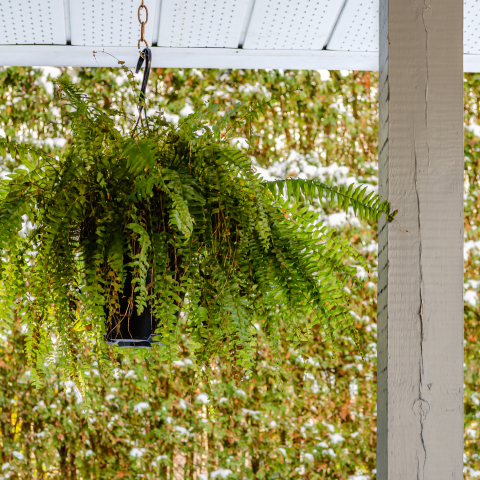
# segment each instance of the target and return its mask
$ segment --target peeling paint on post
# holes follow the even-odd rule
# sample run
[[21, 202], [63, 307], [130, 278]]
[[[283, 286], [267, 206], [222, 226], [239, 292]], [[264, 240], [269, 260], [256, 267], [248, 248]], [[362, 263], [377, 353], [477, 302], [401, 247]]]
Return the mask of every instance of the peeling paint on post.
[[463, 68], [463, 0], [380, 0], [379, 147], [379, 178], [381, 195], [391, 201], [398, 214], [390, 225], [381, 220], [379, 228], [378, 352], [377, 479], [382, 480], [459, 480], [463, 478]]

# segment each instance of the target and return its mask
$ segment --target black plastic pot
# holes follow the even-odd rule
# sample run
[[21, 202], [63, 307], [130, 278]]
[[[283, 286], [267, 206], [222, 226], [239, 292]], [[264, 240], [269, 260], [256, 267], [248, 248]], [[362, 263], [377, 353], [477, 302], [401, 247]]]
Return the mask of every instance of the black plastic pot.
[[[142, 313], [138, 315], [135, 301], [129, 305], [129, 300], [132, 295], [132, 274], [128, 270], [123, 293], [120, 296], [120, 312], [115, 315], [109, 316], [108, 308], [106, 308], [106, 314], [109, 319], [106, 330], [105, 337], [106, 344], [130, 348], [151, 348], [153, 343], [161, 343], [153, 339], [154, 333], [157, 327], [157, 321], [152, 312], [151, 306], [147, 304]], [[147, 284], [151, 283], [151, 270], [149, 270], [147, 276]]]

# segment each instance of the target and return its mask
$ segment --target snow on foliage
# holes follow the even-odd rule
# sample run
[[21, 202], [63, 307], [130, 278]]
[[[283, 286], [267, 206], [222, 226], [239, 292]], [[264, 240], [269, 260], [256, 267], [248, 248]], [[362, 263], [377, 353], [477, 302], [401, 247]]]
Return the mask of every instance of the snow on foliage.
[[205, 393], [201, 393], [197, 395], [196, 400], [198, 402], [202, 402], [200, 403], [205, 404], [209, 403], [209, 399], [207, 394]]
[[133, 408], [135, 412], [140, 414], [145, 410], [149, 409], [150, 407], [149, 403], [147, 402], [141, 402], [137, 404]]
[[130, 452], [130, 456], [135, 458], [139, 458], [143, 456], [145, 452], [145, 448], [138, 448], [134, 447], [136, 448], [132, 448]]
[[214, 478], [212, 479], [219, 477], [223, 479], [227, 478], [229, 475], [233, 473], [233, 471], [229, 469], [218, 469], [220, 470], [212, 471], [210, 474], [210, 478]]

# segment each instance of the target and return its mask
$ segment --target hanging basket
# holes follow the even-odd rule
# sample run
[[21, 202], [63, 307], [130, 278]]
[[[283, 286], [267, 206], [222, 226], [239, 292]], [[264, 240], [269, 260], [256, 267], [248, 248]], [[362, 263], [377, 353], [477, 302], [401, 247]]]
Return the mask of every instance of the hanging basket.
[[[135, 284], [132, 284], [133, 276], [133, 267], [127, 267], [124, 288], [119, 297], [119, 309], [114, 312], [110, 312], [111, 306], [105, 306], [105, 315], [107, 319], [106, 332], [104, 335], [105, 341], [108, 345], [117, 345], [118, 347], [133, 348], [152, 348], [153, 344], [157, 344], [164, 346], [159, 340], [154, 340], [154, 338], [159, 336], [155, 334], [158, 324], [158, 319], [154, 316], [152, 307], [148, 301], [140, 315], [137, 310], [136, 299]], [[182, 261], [181, 257], [176, 257], [174, 251], [172, 250], [168, 252], [170, 271], [175, 272], [174, 277], [175, 282], [178, 284], [185, 272], [182, 266]], [[146, 286], [152, 285], [152, 268], [148, 268], [145, 283]], [[182, 303], [186, 294], [180, 289], [177, 293]], [[127, 265], [131, 260], [128, 256], [124, 256], [124, 264]], [[179, 319], [180, 310], [179, 307], [174, 314]]]
[[[157, 320], [153, 315], [151, 306], [147, 304], [141, 314], [138, 314], [137, 308], [135, 304], [135, 296], [132, 291], [132, 274], [130, 269], [128, 269], [123, 292], [119, 296], [119, 301], [120, 307], [119, 311], [111, 315], [108, 307], [104, 309], [108, 319], [105, 336], [106, 343], [110, 345], [117, 345], [118, 347], [135, 348], [151, 348], [153, 344], [161, 342], [154, 340], [155, 332], [157, 325]], [[150, 268], [147, 274], [146, 284], [151, 283], [152, 272]]]
[[[228, 142], [245, 117], [239, 113], [242, 103], [207, 129], [207, 120], [218, 112], [216, 103], [200, 108], [174, 126], [158, 114], [127, 135], [122, 135], [112, 117], [94, 106], [73, 83], [64, 78], [57, 83], [70, 101], [73, 143], [61, 157], [53, 157], [37, 148], [0, 139], [0, 154], [22, 158], [28, 169], [18, 169], [0, 183], [0, 253], [2, 257], [2, 282], [13, 285], [3, 308], [19, 308], [32, 329], [50, 329], [61, 338], [54, 353], [67, 365], [78, 365], [77, 357], [70, 345], [75, 338], [98, 349], [98, 359], [106, 358], [96, 340], [100, 328], [107, 344], [133, 348], [151, 348], [157, 340], [170, 345], [180, 333], [194, 346], [198, 362], [207, 363], [218, 357], [249, 372], [253, 365], [258, 342], [256, 324], [260, 324], [273, 345], [279, 345], [281, 332], [286, 332], [288, 340], [301, 341], [317, 322], [331, 335], [340, 328], [354, 330], [350, 312], [349, 294], [359, 283], [351, 259], [363, 267], [365, 260], [336, 230], [330, 231], [316, 212], [307, 207], [311, 200], [338, 202], [346, 209], [351, 206], [358, 217], [375, 222], [383, 213], [390, 222], [394, 215], [388, 204], [362, 186], [337, 188], [312, 180], [293, 179], [265, 182], [255, 170], [249, 155]], [[31, 336], [30, 351], [39, 353], [35, 364], [48, 360], [49, 342], [36, 333]], [[178, 319], [183, 292], [189, 292], [185, 318]], [[262, 103], [244, 115], [256, 115], [267, 105]], [[27, 219], [35, 227], [21, 234]], [[92, 335], [82, 332], [91, 323]], [[140, 313], [136, 303], [146, 306]], [[29, 252], [35, 251], [34, 263]]]

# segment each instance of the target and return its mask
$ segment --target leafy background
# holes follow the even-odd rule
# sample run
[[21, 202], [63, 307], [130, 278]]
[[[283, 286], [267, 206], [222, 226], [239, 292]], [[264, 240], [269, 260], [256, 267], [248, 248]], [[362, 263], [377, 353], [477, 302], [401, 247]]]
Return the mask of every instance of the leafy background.
[[[95, 478], [196, 479], [218, 478], [241, 479], [327, 478], [364, 480], [375, 478], [376, 416], [376, 225], [363, 224], [351, 213], [338, 213], [324, 207], [324, 221], [339, 230], [367, 259], [369, 268], [357, 270], [363, 286], [355, 295], [351, 308], [363, 353], [346, 337], [339, 335], [332, 344], [318, 328], [309, 342], [296, 349], [282, 343], [283, 385], [275, 385], [274, 358], [259, 336], [254, 374], [250, 379], [233, 381], [226, 371], [214, 367], [208, 382], [195, 375], [185, 348], [173, 364], [151, 365], [129, 352], [113, 378], [103, 379], [93, 367], [88, 378], [92, 401], [85, 413], [85, 403], [73, 382], [62, 382], [52, 373], [38, 392], [33, 388], [22, 349], [26, 338], [20, 317], [0, 331], [0, 478], [50, 478], [83, 479]], [[240, 148], [248, 148], [265, 178], [319, 178], [337, 185], [361, 182], [377, 186], [377, 75], [370, 72], [323, 71], [183, 70], [157, 69], [152, 72], [148, 95], [151, 114], [162, 110], [171, 123], [192, 112], [194, 106], [213, 98], [220, 105], [220, 115], [239, 101], [266, 99], [279, 88], [290, 88], [294, 92], [256, 119], [252, 131], [245, 131], [233, 142]], [[112, 69], [1, 68], [0, 73], [0, 133], [10, 139], [27, 140], [57, 152], [69, 142], [67, 114], [51, 83], [65, 69], [102, 108], [133, 111], [133, 94], [122, 72]], [[480, 417], [478, 295], [480, 284], [480, 241], [477, 234], [480, 162], [480, 75], [465, 75], [465, 341], [465, 475], [468, 479], [480, 476], [480, 453], [478, 423]], [[19, 159], [1, 158], [2, 172], [18, 167]], [[0, 285], [0, 298], [8, 285]], [[119, 117], [120, 128], [128, 129]]]

